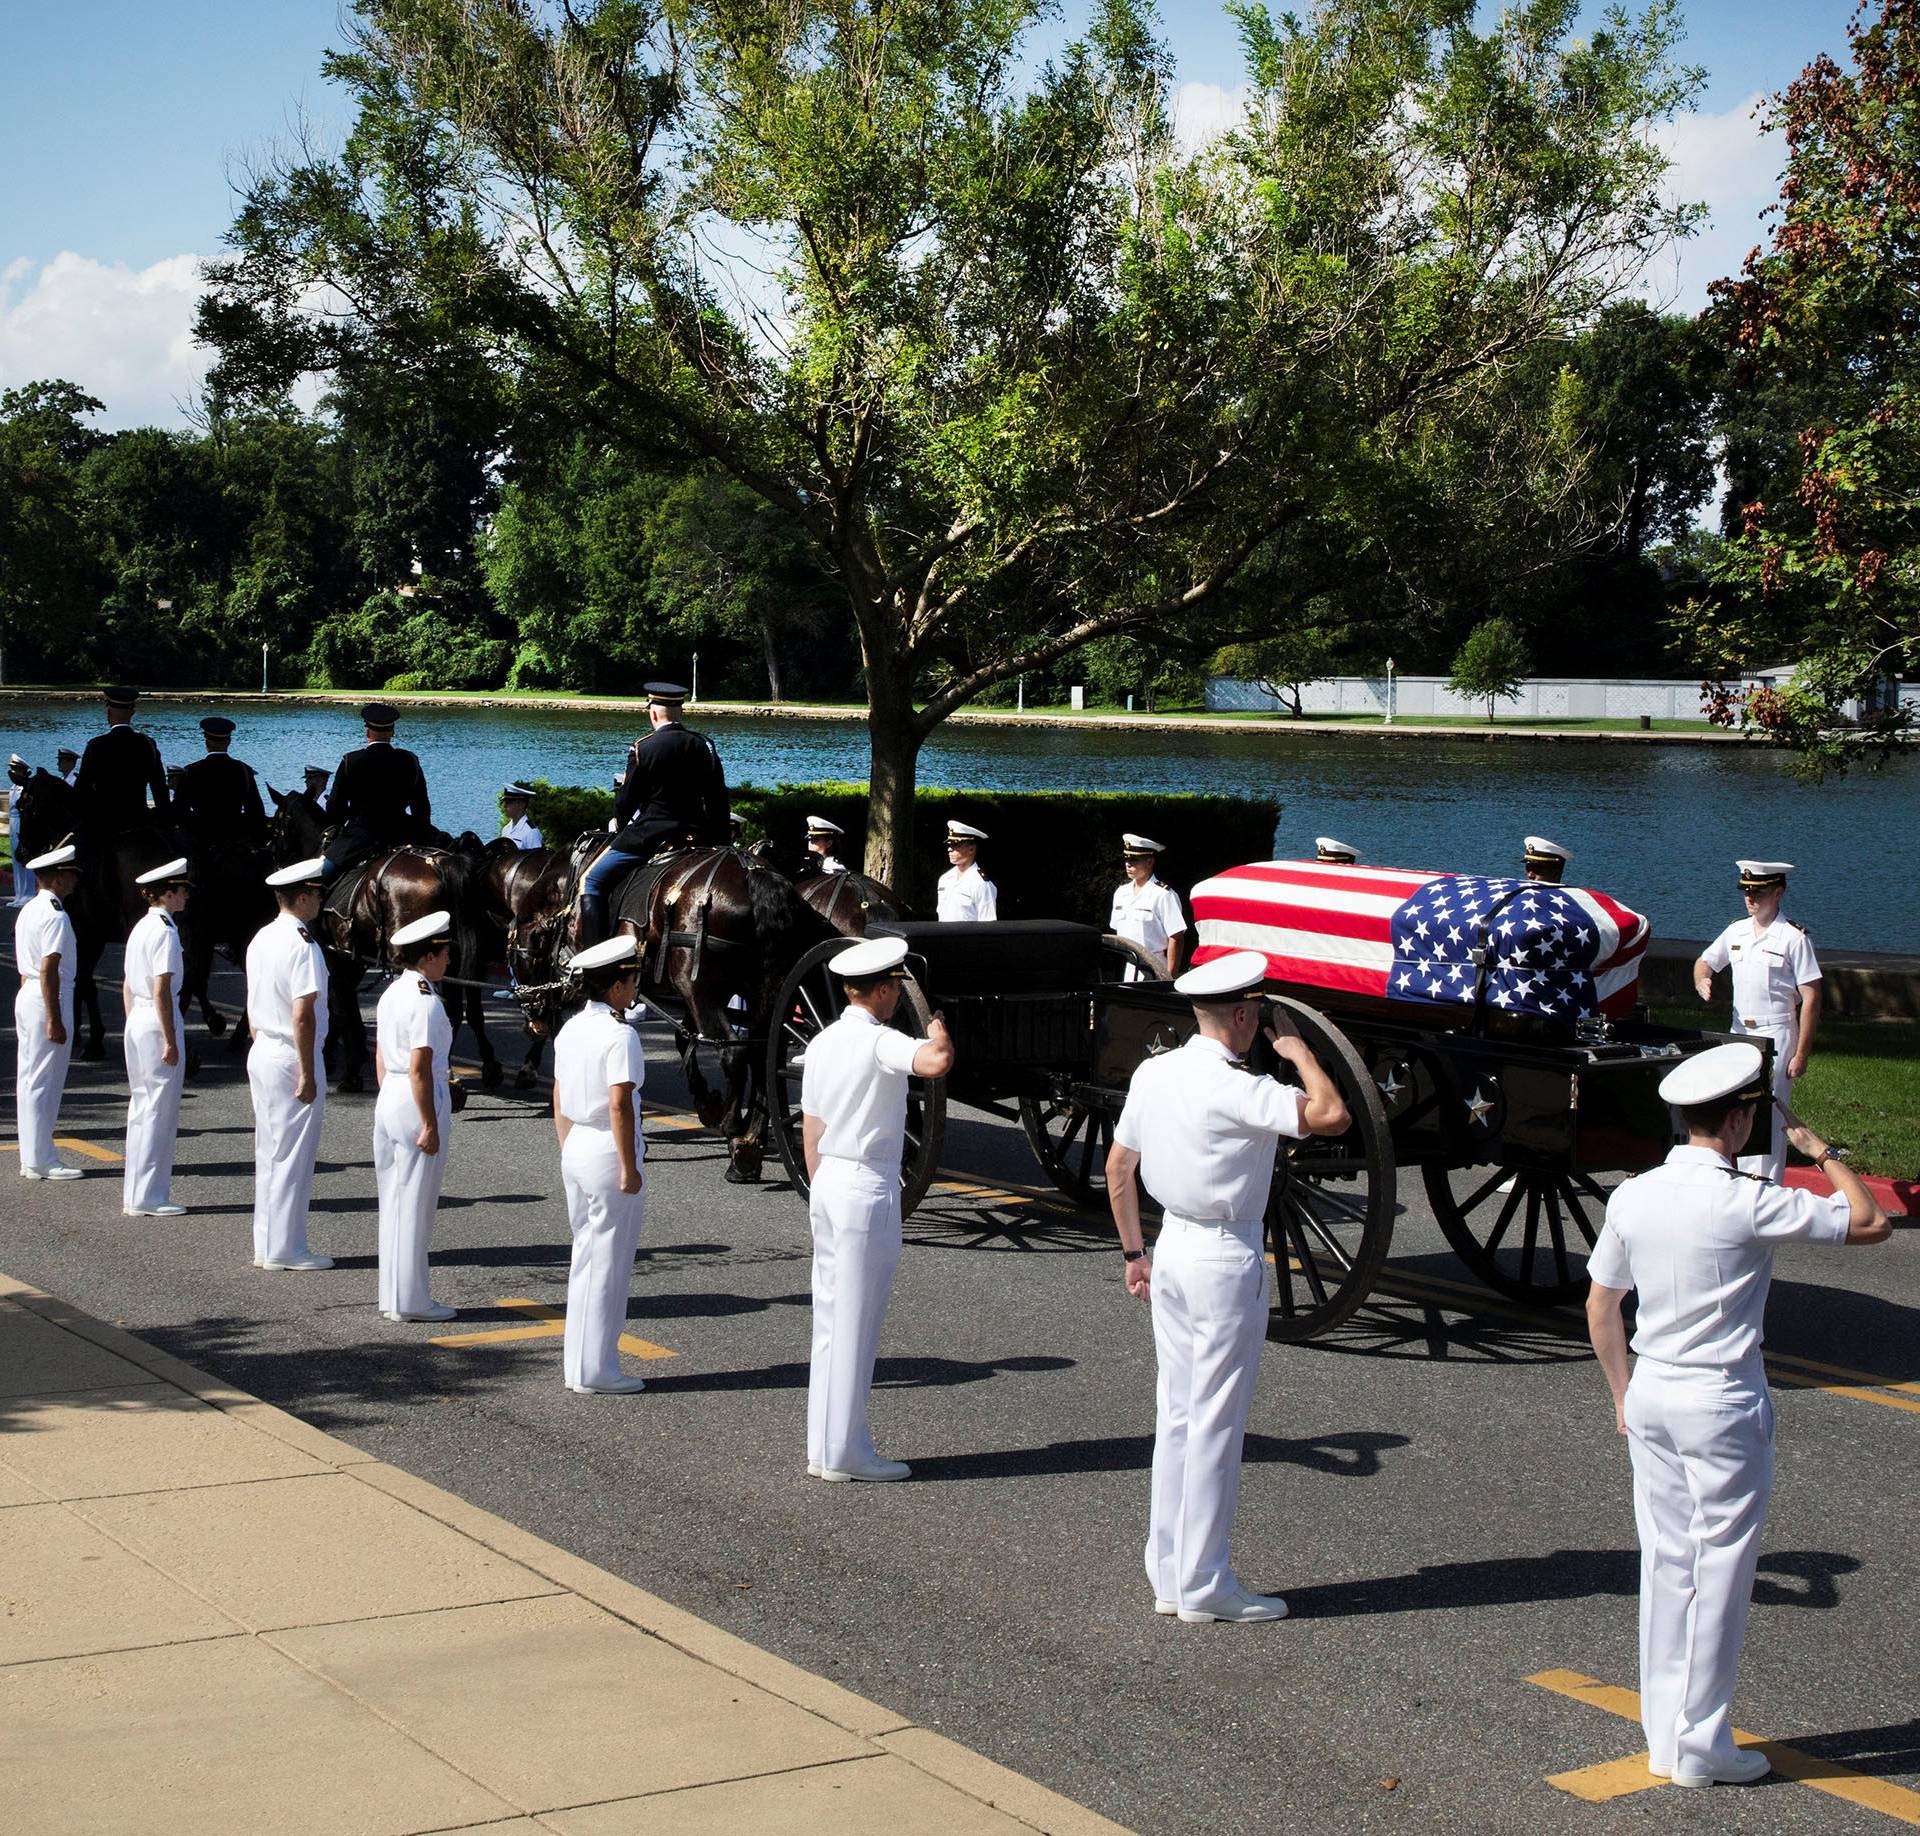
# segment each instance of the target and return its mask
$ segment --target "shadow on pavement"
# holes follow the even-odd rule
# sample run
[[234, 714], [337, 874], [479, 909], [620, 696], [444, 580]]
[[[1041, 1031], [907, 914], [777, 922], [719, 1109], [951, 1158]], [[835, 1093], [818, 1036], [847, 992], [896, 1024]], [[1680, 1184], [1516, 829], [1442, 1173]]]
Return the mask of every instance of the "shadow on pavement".
[[1920, 1773], [1920, 1715], [1905, 1722], [1874, 1728], [1803, 1736], [1789, 1735], [1780, 1737], [1797, 1750], [1820, 1759], [1844, 1765], [1858, 1773], [1876, 1777], [1890, 1777]]
[[[896, 1389], [953, 1387], [989, 1380], [998, 1374], [1048, 1372], [1073, 1368], [1077, 1361], [1065, 1357], [1030, 1356], [991, 1361], [971, 1361], [942, 1358], [879, 1358], [875, 1370], [874, 1387]], [[739, 1370], [648, 1377], [648, 1391], [708, 1391], [805, 1390], [811, 1373], [807, 1363], [794, 1362]]]
[[[968, 1480], [1121, 1471], [1148, 1471], [1152, 1463], [1153, 1436], [1148, 1434], [1055, 1442], [1038, 1447], [942, 1456], [915, 1456], [913, 1464], [915, 1480]], [[1383, 1469], [1382, 1452], [1411, 1444], [1408, 1436], [1390, 1433], [1348, 1432], [1292, 1440], [1249, 1432], [1243, 1455], [1248, 1464], [1287, 1464], [1333, 1475], [1360, 1478], [1377, 1476]]]

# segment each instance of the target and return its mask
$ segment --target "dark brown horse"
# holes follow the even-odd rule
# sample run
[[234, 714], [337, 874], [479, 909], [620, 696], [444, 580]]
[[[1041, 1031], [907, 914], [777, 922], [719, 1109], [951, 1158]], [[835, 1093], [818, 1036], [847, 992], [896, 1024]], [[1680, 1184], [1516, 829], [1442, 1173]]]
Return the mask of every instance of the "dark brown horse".
[[[786, 976], [805, 950], [833, 934], [784, 876], [727, 847], [689, 849], [637, 868], [615, 889], [610, 908], [613, 926], [641, 940], [641, 996], [672, 1020], [684, 1071], [701, 1123], [726, 1133], [729, 1147], [728, 1180], [750, 1184], [760, 1177], [767, 1112], [760, 1074], [767, 1024]], [[543, 871], [539, 899], [517, 920], [517, 938], [509, 956], [532, 1025], [550, 1028], [559, 1021], [560, 974], [573, 949], [574, 881], [597, 848], [580, 848], [559, 876]], [[746, 1005], [745, 1037], [735, 1034], [727, 1004], [737, 994]], [[702, 1046], [719, 1059], [720, 1083], [711, 1083], [702, 1064]]]
[[838, 933], [850, 936], [864, 936], [870, 918], [894, 919], [909, 916], [905, 902], [882, 882], [856, 872], [827, 873], [817, 872], [800, 876], [795, 883], [801, 898]]
[[[453, 922], [452, 970], [442, 989], [456, 1034], [463, 1019], [473, 1031], [481, 1060], [483, 1084], [490, 1088], [501, 1082], [502, 1070], [484, 1029], [484, 955], [473, 917], [479, 862], [476, 837], [474, 853], [429, 846], [388, 849], [336, 875], [328, 886], [317, 927], [329, 969], [329, 1028], [325, 1054], [342, 1093], [362, 1090], [369, 1043], [357, 993], [366, 970], [388, 968], [392, 932], [431, 911], [446, 910]], [[270, 849], [276, 861], [289, 862], [320, 854], [325, 817], [305, 793], [272, 794], [276, 809], [270, 825]]]
[[[551, 973], [554, 940], [561, 934], [569, 915], [570, 866], [567, 851], [548, 849], [525, 850], [497, 842], [489, 845], [474, 881], [476, 924], [488, 963], [505, 962], [514, 981], [538, 980]], [[528, 1019], [526, 1053], [514, 1080], [517, 1089], [530, 1089], [535, 1085], [547, 1034]]]

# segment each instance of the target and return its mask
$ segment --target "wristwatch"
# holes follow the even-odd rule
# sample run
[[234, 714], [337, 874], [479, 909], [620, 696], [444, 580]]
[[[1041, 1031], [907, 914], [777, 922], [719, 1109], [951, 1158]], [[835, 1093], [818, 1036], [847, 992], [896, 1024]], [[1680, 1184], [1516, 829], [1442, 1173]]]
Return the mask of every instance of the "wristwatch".
[[1129, 1263], [1147, 1257], [1147, 1251], [1143, 1248], [1136, 1250], [1123, 1250], [1123, 1260]]

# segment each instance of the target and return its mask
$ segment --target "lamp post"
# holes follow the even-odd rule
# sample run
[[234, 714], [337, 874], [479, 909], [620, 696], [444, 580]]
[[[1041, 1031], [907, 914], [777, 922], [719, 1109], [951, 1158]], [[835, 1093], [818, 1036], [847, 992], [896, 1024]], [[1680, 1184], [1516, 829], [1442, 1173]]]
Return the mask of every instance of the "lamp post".
[[692, 652], [692, 678], [690, 686], [690, 700], [697, 705], [699, 701], [698, 650]]
[[1386, 660], [1387, 688], [1384, 724], [1392, 724], [1394, 717], [1394, 660], [1389, 656]]
[[261, 691], [264, 695], [269, 691], [268, 664], [269, 642], [263, 639], [262, 646], [262, 678]]

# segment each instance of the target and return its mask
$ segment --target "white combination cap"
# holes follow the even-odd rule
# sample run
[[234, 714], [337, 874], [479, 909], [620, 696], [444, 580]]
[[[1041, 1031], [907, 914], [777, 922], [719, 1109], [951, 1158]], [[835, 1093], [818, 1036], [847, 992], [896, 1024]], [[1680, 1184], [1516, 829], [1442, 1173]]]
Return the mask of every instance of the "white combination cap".
[[831, 958], [828, 966], [836, 975], [853, 980], [868, 979], [898, 973], [909, 954], [906, 939], [895, 937], [878, 937], [855, 942]]
[[591, 946], [572, 957], [569, 966], [571, 970], [580, 971], [603, 969], [632, 961], [638, 963], [638, 941], [632, 934], [622, 934]]
[[987, 839], [987, 832], [973, 825], [956, 820], [950, 819], [947, 824], [946, 834], [948, 840], [978, 841]]
[[1321, 836], [1316, 838], [1316, 848], [1320, 859], [1344, 861], [1350, 863], [1357, 860], [1357, 849], [1333, 837]]
[[1657, 1093], [1667, 1103], [1683, 1108], [1711, 1102], [1737, 1093], [1757, 1100], [1766, 1093], [1762, 1077], [1763, 1056], [1757, 1047], [1740, 1041], [1713, 1047], [1690, 1057], [1662, 1078]]
[[1525, 856], [1531, 860], [1553, 860], [1570, 861], [1572, 855], [1568, 849], [1546, 838], [1535, 835], [1529, 835], [1524, 838]]
[[531, 798], [536, 794], [531, 788], [516, 782], [511, 782], [503, 786], [501, 795]]
[[736, 824], [743, 823], [745, 819], [743, 812], [731, 808], [728, 813], [729, 821]]
[[26, 862], [25, 866], [29, 871], [38, 872], [75, 864], [77, 857], [77, 847], [71, 843], [64, 843]]
[[17, 752], [10, 753], [10, 764], [23, 765], [27, 763]]
[[324, 880], [325, 857], [315, 856], [276, 870], [265, 877], [265, 885], [276, 888], [322, 884]]
[[1736, 862], [1742, 887], [1760, 887], [1783, 881], [1793, 869], [1793, 864], [1787, 862], [1743, 859]]
[[189, 865], [187, 857], [177, 857], [135, 877], [135, 885], [150, 886], [172, 881], [183, 881], [188, 877]]
[[1269, 973], [1266, 955], [1256, 951], [1242, 950], [1222, 955], [1184, 972], [1174, 982], [1175, 991], [1197, 1002], [1230, 1000], [1264, 982]]
[[810, 815], [806, 819], [807, 832], [811, 835], [840, 835], [844, 833], [843, 827], [822, 816]]
[[389, 941], [393, 947], [408, 946], [442, 936], [451, 935], [451, 918], [447, 912], [435, 910], [393, 931]]
[[1163, 850], [1163, 845], [1157, 841], [1139, 834], [1128, 832], [1122, 832], [1123, 851], [1130, 853], [1145, 854], [1157, 854]]

